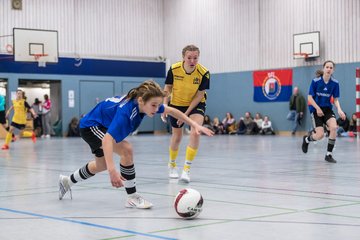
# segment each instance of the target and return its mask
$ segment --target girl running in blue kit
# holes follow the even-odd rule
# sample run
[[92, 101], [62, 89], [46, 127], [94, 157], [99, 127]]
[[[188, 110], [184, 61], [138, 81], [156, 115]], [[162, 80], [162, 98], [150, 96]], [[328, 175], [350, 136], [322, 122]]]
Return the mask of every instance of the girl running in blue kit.
[[336, 160], [332, 157], [332, 153], [335, 143], [337, 132], [337, 124], [335, 115], [332, 109], [331, 97], [334, 97], [334, 105], [336, 106], [339, 116], [344, 120], [346, 116], [342, 110], [338, 99], [340, 96], [339, 82], [332, 76], [335, 68], [335, 63], [329, 60], [324, 62], [323, 67], [323, 75], [312, 80], [309, 91], [308, 100], [310, 104], [309, 109], [311, 114], [314, 130], [307, 136], [303, 136], [302, 151], [307, 154], [308, 146], [310, 142], [319, 140], [324, 137], [324, 125], [326, 125], [330, 132], [328, 141], [327, 152], [325, 156], [325, 160], [332, 163], [336, 163]]
[[[203, 133], [210, 136], [214, 133], [208, 129], [201, 126], [178, 110], [162, 104], [164, 93], [158, 84], [150, 80], [144, 82], [136, 88], [130, 90], [126, 96], [109, 98], [101, 102], [91, 111], [82, 118], [80, 122], [80, 132], [81, 136], [89, 145], [93, 154], [95, 155], [95, 160], [91, 161], [81, 168], [77, 170], [69, 176], [60, 175], [59, 180], [59, 200], [63, 199], [64, 195], [69, 191], [72, 199], [71, 190], [71, 186], [78, 182], [85, 180], [93, 176], [97, 173], [108, 170], [112, 186], [118, 188], [124, 186], [128, 196], [125, 207], [134, 208], [150, 208], [154, 205], [143, 198], [136, 192], [135, 169], [133, 159], [133, 150], [131, 145], [128, 141], [124, 140], [129, 134], [137, 129], [146, 114], [151, 118], [157, 113], [164, 113], [172, 116], [185, 122], [195, 129], [198, 134]], [[121, 156], [119, 173], [113, 159], [113, 152]]]

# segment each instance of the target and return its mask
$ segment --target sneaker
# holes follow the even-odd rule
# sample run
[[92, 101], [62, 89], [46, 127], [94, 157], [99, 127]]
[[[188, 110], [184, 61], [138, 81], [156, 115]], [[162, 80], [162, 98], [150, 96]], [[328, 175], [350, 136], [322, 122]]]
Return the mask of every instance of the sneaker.
[[44, 137], [48, 138], [52, 137], [48, 134]]
[[306, 142], [306, 140], [307, 136], [305, 136], [303, 137], [302, 150], [305, 154], [306, 153], [308, 152], [308, 147], [309, 143]]
[[190, 171], [187, 171], [183, 170], [181, 176], [179, 180], [179, 183], [186, 183], [186, 184], [190, 182]]
[[71, 188], [69, 184], [70, 178], [68, 176], [60, 175], [59, 178], [59, 200], [62, 200], [66, 193], [69, 192], [70, 192], [70, 197], [72, 200], [72, 193]]
[[4, 144], [1, 149], [4, 150], [9, 150], [9, 145], [5, 144]]
[[36, 143], [37, 138], [36, 137], [35, 133], [33, 131], [31, 138], [34, 144], [35, 143]]
[[333, 158], [331, 154], [330, 155], [326, 155], [325, 157], [325, 161], [332, 163], [336, 163], [337, 161]]
[[169, 178], [173, 179], [177, 179], [179, 178], [178, 169], [177, 167], [170, 167], [169, 165]]
[[146, 200], [138, 194], [136, 193], [129, 195], [124, 207], [131, 208], [148, 209], [152, 207], [153, 205], [152, 203]]

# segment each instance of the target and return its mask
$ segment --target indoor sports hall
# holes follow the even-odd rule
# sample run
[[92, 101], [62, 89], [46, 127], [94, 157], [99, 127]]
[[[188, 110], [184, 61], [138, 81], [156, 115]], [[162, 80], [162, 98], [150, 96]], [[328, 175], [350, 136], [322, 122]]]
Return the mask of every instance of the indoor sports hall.
[[[360, 231], [360, 27], [360, 2], [356, 0], [123, 0], [25, 0], [2, 0], [0, 4], [0, 190], [0, 239], [72, 240], [159, 239], [240, 239], [263, 240], [311, 239], [322, 240], [357, 239]], [[190, 220], [183, 215], [201, 213]], [[149, 101], [141, 91], [151, 94]], [[121, 188], [113, 187], [118, 183], [124, 184]], [[131, 200], [136, 195], [139, 203]], [[177, 127], [185, 121], [184, 128]], [[196, 197], [191, 189], [199, 193]]]

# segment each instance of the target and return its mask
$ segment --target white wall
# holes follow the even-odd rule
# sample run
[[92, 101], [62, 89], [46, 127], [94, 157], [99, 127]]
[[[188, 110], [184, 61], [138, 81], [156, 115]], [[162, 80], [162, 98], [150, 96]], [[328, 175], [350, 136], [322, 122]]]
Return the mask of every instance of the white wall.
[[[12, 35], [12, 27], [41, 29], [58, 30], [59, 38], [59, 48], [60, 56], [74, 56], [75, 53], [83, 57], [99, 57], [104, 58], [108, 57], [121, 58], [127, 57], [136, 59], [147, 58], [154, 58], [163, 55], [163, 0], [157, 0], [68, 0], [23, 0], [23, 10], [11, 10], [11, 0], [0, 0], [0, 36]], [[4, 53], [6, 44], [12, 44], [12, 37], [2, 37], [0, 40], [0, 52]]]
[[165, 54], [173, 63], [182, 59], [181, 52], [183, 47], [189, 44], [195, 44], [201, 49], [200, 62], [210, 69], [211, 72], [232, 71], [241, 71], [251, 69], [258, 65], [259, 61], [258, 57], [259, 45], [259, 0], [199, 0], [195, 1], [191, 0], [168, 0], [164, 2], [164, 10]]
[[[360, 62], [360, 0], [354, 0], [162, 0], [24, 0], [22, 11], [11, 10], [10, 0], [2, 0], [0, 4], [0, 36], [11, 35], [13, 27], [36, 28], [58, 30], [60, 56], [79, 54], [83, 57], [150, 59], [164, 55], [172, 63], [181, 59], [181, 51], [184, 46], [191, 43], [198, 45], [201, 51], [200, 60], [212, 73], [301, 66], [319, 64], [326, 59], [331, 59], [338, 63]], [[314, 62], [307, 63], [302, 60], [293, 60], [293, 34], [320, 30], [321, 38], [321, 58]], [[0, 37], [0, 52], [4, 52], [5, 45], [12, 42], [11, 37]]]
[[[311, 65], [320, 64], [327, 59], [331, 59], [338, 63], [344, 63], [360, 61], [360, 0], [354, 0], [210, 0], [165, 0], [164, 8], [165, 55], [170, 58], [171, 62], [181, 59], [181, 50], [186, 44], [193, 43], [199, 45], [201, 52], [200, 61], [212, 72], [226, 72]], [[320, 31], [321, 39], [321, 56], [317, 61], [307, 63], [302, 60], [293, 60], [293, 34], [314, 31]]]
[[[355, 0], [263, 0], [260, 5], [260, 63], [259, 68], [273, 68], [320, 64], [325, 60], [330, 59], [338, 63], [346, 63], [360, 61], [360, 0]], [[321, 56], [317, 61], [306, 63], [302, 60], [292, 60], [293, 47], [292, 36], [297, 33], [311, 32], [313, 31], [320, 31], [320, 48]]]

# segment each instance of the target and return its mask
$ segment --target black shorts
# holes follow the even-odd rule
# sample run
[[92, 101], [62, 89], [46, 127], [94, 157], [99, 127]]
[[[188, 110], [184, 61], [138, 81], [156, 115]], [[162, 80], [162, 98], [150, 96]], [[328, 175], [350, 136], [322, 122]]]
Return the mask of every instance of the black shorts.
[[5, 115], [6, 117], [5, 111], [0, 111], [0, 124], [6, 124], [6, 120]]
[[85, 128], [80, 128], [80, 135], [85, 142], [87, 142], [90, 147], [93, 154], [97, 157], [103, 157], [104, 155], [102, 147], [102, 140], [106, 132], [107, 132], [107, 128], [100, 126], [93, 126], [95, 127]]
[[[203, 116], [205, 115], [206, 105], [206, 103], [204, 103], [200, 102], [190, 113], [189, 116], [193, 114], [199, 114]], [[171, 125], [171, 126], [175, 128], [181, 128], [184, 124], [180, 125], [182, 126], [177, 125], [177, 122], [179, 120], [171, 116], [169, 117]], [[189, 107], [178, 106], [172, 105], [170, 104], [169, 106], [179, 110], [184, 113], [185, 113], [188, 108]]]
[[312, 123], [314, 128], [319, 127], [323, 127], [327, 122], [330, 118], [332, 118], [336, 119], [336, 117], [332, 109], [328, 108], [321, 108], [324, 114], [324, 116], [320, 117], [317, 114], [315, 110], [311, 115], [312, 121]]
[[24, 124], [19, 124], [15, 122], [11, 122], [11, 124], [10, 125], [20, 130], [26, 129], [25, 128], [26, 125]]

